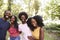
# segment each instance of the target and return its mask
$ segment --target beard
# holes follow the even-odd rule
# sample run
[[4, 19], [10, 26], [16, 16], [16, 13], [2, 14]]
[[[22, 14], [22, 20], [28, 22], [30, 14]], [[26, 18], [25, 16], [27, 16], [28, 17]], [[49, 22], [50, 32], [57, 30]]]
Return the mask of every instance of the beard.
[[5, 20], [8, 20], [9, 18], [9, 16], [4, 15]]

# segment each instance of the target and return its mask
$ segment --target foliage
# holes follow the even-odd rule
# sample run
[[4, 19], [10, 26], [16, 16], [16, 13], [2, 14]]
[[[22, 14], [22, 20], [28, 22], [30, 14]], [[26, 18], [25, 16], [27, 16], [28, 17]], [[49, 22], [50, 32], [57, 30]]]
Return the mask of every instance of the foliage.
[[3, 0], [0, 0], [0, 8], [3, 4]]
[[57, 16], [60, 20], [60, 6], [58, 2], [55, 1], [57, 0], [53, 0], [49, 3], [48, 4], [45, 9], [45, 11], [47, 14], [49, 16], [53, 19], [55, 19]]
[[34, 0], [33, 8], [34, 8], [36, 13], [34, 14], [37, 14], [40, 6], [39, 4], [41, 4], [37, 1], [39, 0]]
[[60, 31], [60, 24], [52, 23], [47, 23], [49, 24], [45, 25], [46, 30], [55, 30]]
[[50, 34], [48, 34], [48, 33], [45, 29], [44, 36], [44, 40], [55, 40], [55, 38], [53, 36], [52, 38]]
[[33, 16], [32, 15], [34, 14], [31, 13], [35, 12], [35, 16], [37, 14], [40, 6], [40, 4], [39, 0], [24, 0], [25, 4], [29, 6], [28, 7], [27, 9], [30, 11], [28, 11], [29, 15]]
[[22, 9], [20, 5], [18, 5], [12, 4], [11, 6], [11, 10], [12, 14], [18, 17], [18, 14], [21, 10]]

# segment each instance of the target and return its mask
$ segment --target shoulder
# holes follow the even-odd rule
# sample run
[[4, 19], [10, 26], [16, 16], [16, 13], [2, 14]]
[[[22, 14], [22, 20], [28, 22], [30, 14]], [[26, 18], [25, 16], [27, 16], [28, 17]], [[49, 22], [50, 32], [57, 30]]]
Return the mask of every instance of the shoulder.
[[26, 22], [25, 27], [28, 28], [29, 28]]
[[9, 26], [11, 24], [7, 21], [6, 21]]
[[28, 27], [27, 23], [26, 22], [25, 26]]
[[43, 26], [41, 29], [40, 27], [40, 31], [43, 32], [44, 30]]
[[0, 18], [1, 21], [3, 19], [1, 18]]
[[22, 24], [19, 24], [18, 27], [21, 28], [22, 28]]
[[17, 25], [20, 27], [22, 24]]
[[0, 18], [0, 23], [4, 21], [2, 20], [4, 19]]
[[1, 18], [0, 17], [0, 19], [1, 19]]
[[26, 23], [25, 27], [27, 31], [31, 31], [27, 24]]

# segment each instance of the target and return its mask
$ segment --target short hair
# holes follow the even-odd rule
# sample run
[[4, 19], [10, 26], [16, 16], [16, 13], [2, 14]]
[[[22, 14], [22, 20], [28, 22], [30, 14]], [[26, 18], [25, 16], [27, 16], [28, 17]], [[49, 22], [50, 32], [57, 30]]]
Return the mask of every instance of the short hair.
[[18, 17], [21, 21], [21, 16], [24, 15], [27, 20], [28, 16], [26, 12], [20, 12], [18, 16]]
[[12, 12], [9, 10], [5, 10], [4, 14], [8, 11]]
[[[5, 10], [4, 13], [4, 17], [5, 19], [5, 15], [7, 11], [8, 11], [12, 12], [9, 10]], [[11, 17], [11, 12], [10, 15]]]
[[37, 23], [37, 24], [39, 27], [43, 27], [44, 26], [42, 17], [37, 15], [37, 16], [32, 17], [27, 20], [27, 24], [29, 28], [30, 28], [33, 32], [36, 27], [34, 27], [31, 23], [31, 19], [35, 19]]

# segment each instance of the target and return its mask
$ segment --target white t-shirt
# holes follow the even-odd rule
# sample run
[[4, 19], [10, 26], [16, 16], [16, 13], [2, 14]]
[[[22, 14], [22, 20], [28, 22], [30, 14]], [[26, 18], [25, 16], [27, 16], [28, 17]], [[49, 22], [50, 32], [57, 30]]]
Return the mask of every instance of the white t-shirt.
[[32, 36], [32, 35], [31, 31], [27, 25], [27, 23], [23, 24], [20, 24], [18, 29], [20, 29], [18, 30], [23, 32], [20, 34], [20, 40], [29, 40], [28, 37], [28, 36]]

